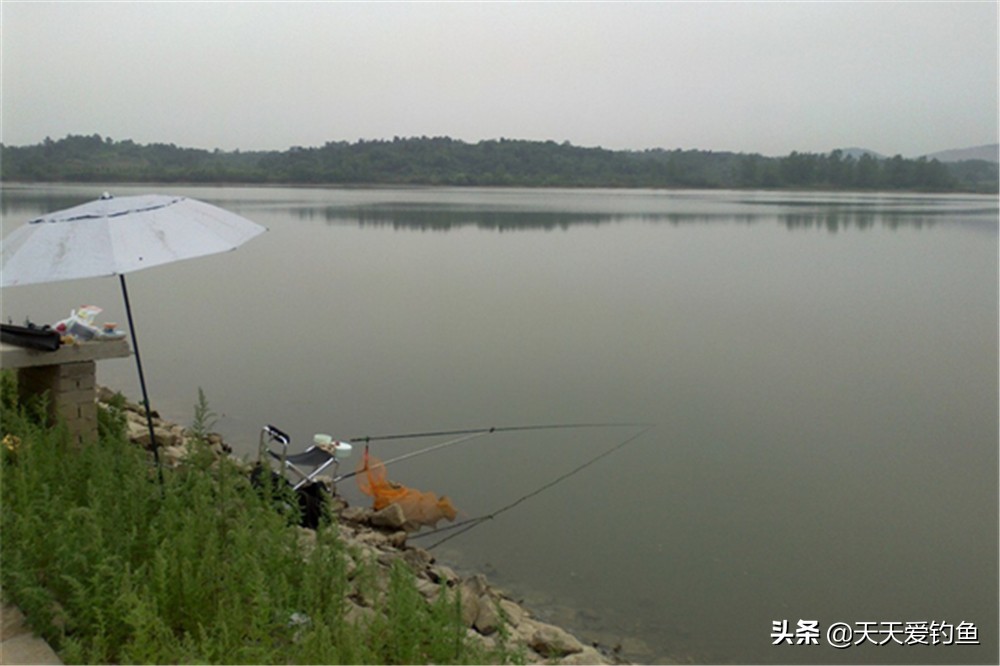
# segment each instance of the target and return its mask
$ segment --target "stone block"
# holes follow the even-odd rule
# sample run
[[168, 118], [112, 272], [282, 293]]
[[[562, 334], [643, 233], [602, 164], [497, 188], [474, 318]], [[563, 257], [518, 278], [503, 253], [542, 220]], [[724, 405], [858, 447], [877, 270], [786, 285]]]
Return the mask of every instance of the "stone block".
[[577, 639], [561, 628], [552, 625], [540, 624], [528, 643], [531, 648], [546, 658], [560, 658], [572, 654], [582, 652], [584, 647]]

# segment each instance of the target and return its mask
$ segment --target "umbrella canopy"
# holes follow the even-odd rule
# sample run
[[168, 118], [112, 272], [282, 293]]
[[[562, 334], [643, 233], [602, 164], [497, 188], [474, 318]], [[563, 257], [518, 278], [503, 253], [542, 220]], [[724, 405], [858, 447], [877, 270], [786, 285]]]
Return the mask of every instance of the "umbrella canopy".
[[5, 287], [102, 276], [119, 275], [154, 457], [159, 470], [158, 444], [155, 436], [148, 394], [125, 279], [126, 273], [167, 263], [232, 250], [267, 229], [235, 214], [206, 203], [180, 196], [162, 195], [146, 195], [115, 198], [105, 193], [100, 199], [31, 220], [4, 238], [0, 266], [0, 286]]
[[101, 276], [118, 275], [175, 261], [232, 250], [267, 229], [221, 208], [186, 197], [166, 195], [141, 195], [116, 198], [106, 197], [31, 220], [8, 235], [3, 242], [0, 286], [13, 286]]

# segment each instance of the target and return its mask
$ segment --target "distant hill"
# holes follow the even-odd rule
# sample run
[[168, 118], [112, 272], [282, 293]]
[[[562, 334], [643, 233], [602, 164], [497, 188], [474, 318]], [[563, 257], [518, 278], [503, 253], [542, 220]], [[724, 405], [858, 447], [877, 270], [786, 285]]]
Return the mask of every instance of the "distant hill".
[[868, 149], [858, 147], [840, 148], [844, 158], [851, 157], [858, 160], [862, 155], [867, 155], [876, 159], [887, 159], [886, 156]]
[[958, 162], [968, 160], [981, 160], [996, 163], [1000, 163], [1000, 144], [985, 145], [961, 149], [954, 149], [942, 151], [930, 154], [926, 156], [929, 159], [936, 159], [942, 162]]
[[[1000, 144], [990, 144], [974, 147], [941, 151], [922, 156], [929, 160], [936, 159], [941, 162], [952, 163], [970, 160], [980, 160], [995, 163], [1000, 163]], [[858, 147], [840, 148], [844, 158], [851, 157], [858, 160], [864, 154], [879, 160], [889, 159], [889, 157], [869, 149]]]

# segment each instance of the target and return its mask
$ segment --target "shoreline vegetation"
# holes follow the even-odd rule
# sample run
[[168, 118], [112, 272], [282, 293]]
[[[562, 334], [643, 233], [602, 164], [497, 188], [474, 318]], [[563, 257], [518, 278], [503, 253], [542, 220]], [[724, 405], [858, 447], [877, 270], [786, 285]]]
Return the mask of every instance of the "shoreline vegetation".
[[73, 135], [28, 146], [0, 146], [0, 179], [4, 182], [43, 183], [66, 182], [175, 183], [273, 185], [392, 185], [694, 189], [790, 189], [844, 191], [884, 191], [1000, 193], [1000, 168], [997, 163], [978, 159], [944, 163], [934, 159], [883, 158], [866, 152], [836, 150], [823, 154], [793, 152], [783, 157], [728, 152], [652, 149], [633, 151], [581, 147], [565, 142], [501, 139], [470, 143], [445, 137], [420, 137], [354, 142], [328, 142], [318, 147], [295, 146], [285, 151], [212, 151], [159, 143], [145, 145], [96, 135]]
[[65, 663], [514, 663], [601, 664], [624, 663], [616, 650], [588, 645], [560, 627], [543, 622], [480, 574], [460, 575], [421, 548], [409, 545], [397, 512], [350, 506], [334, 494], [326, 517], [314, 530], [301, 527], [282, 490], [255, 489], [249, 479], [249, 464], [230, 456], [231, 449], [210, 429], [213, 415], [200, 391], [190, 429], [155, 418], [155, 428], [164, 474], [161, 484], [151, 463], [150, 437], [141, 408], [105, 388], [99, 392], [98, 440], [74, 447], [64, 426], [44, 426], [44, 403], [33, 398], [21, 403], [12, 373], [2, 373], [2, 587], [5, 595], [22, 609], [35, 632], [52, 645]]

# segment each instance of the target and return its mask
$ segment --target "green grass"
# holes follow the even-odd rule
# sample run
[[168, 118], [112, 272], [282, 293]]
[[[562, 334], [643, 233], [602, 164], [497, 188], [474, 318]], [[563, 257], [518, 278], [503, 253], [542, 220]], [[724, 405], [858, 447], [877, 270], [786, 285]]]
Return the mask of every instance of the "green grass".
[[[514, 657], [503, 648], [490, 652], [468, 640], [460, 618], [458, 595], [443, 594], [431, 605], [417, 592], [413, 573], [403, 565], [395, 566], [382, 583], [386, 593], [374, 596], [375, 612], [367, 622], [349, 623], [345, 617], [348, 597], [356, 586], [378, 579], [374, 564], [363, 564], [348, 576], [347, 555], [334, 522], [318, 528], [315, 547], [305, 552], [299, 544], [300, 531], [272, 508], [273, 498], [261, 499], [234, 463], [195, 451], [188, 464], [165, 471], [162, 486], [145, 453], [125, 440], [123, 416], [115, 409], [101, 413], [99, 440], [80, 447], [71, 446], [65, 428], [40, 426], [39, 407], [18, 404], [12, 379], [3, 373], [2, 433], [10, 445], [2, 448], [0, 574], [5, 594], [22, 608], [35, 629], [70, 663], [501, 663]], [[203, 396], [198, 396], [202, 418], [207, 414]]]

